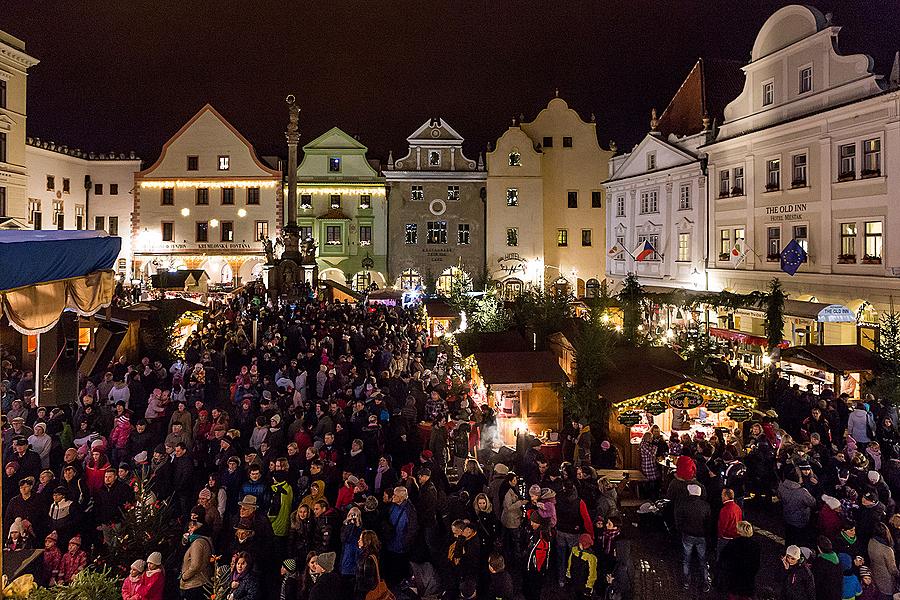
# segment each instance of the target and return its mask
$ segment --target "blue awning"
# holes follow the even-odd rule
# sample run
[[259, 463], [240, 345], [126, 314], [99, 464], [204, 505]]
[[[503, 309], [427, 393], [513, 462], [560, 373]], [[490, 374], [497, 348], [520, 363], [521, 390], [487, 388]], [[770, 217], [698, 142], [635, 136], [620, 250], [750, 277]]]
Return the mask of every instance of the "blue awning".
[[109, 236], [104, 231], [74, 231], [68, 230], [24, 231], [0, 231], [0, 291], [14, 289], [36, 284], [85, 276], [94, 272], [113, 268], [121, 247], [121, 238]]

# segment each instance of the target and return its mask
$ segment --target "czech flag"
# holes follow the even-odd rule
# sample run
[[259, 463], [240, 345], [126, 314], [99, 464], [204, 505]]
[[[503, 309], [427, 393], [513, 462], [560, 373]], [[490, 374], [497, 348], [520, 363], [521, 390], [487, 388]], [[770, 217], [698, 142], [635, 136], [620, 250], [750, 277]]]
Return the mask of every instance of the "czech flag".
[[656, 250], [649, 241], [644, 241], [639, 244], [632, 253], [636, 261], [640, 262], [645, 260], [651, 257], [655, 254]]

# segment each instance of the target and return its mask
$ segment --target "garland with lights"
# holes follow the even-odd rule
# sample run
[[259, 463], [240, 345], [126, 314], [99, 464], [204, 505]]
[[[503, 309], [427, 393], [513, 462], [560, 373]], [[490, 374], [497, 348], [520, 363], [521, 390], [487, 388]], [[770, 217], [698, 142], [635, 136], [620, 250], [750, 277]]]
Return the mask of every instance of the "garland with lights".
[[619, 413], [631, 410], [641, 410], [647, 405], [654, 402], [664, 402], [668, 404], [668, 400], [674, 393], [684, 391], [693, 392], [704, 397], [704, 404], [712, 400], [726, 401], [728, 407], [739, 406], [752, 410], [757, 407], [757, 400], [753, 397], [735, 392], [715, 388], [695, 382], [688, 382], [649, 393], [642, 396], [624, 400], [613, 405]]

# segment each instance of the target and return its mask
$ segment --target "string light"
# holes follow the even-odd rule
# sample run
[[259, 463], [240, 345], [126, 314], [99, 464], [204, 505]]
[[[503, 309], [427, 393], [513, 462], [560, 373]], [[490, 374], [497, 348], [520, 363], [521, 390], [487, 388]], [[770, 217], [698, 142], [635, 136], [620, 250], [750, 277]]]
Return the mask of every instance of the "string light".
[[642, 409], [648, 404], [661, 401], [667, 403], [672, 394], [679, 391], [691, 391], [702, 395], [705, 401], [716, 400], [723, 400], [730, 406], [741, 406], [751, 410], [757, 407], [757, 401], [753, 397], [738, 393], [714, 388], [693, 382], [689, 382], [649, 393], [645, 395], [625, 400], [613, 405], [619, 413], [630, 410]]
[[223, 188], [274, 188], [278, 185], [278, 180], [186, 180], [181, 179], [177, 180], [145, 180], [140, 182], [141, 189], [188, 188], [212, 188], [216, 189]]
[[238, 216], [242, 218], [245, 217], [246, 217], [247, 213], [246, 209], [242, 208], [237, 211]]
[[180, 212], [183, 217], [186, 217], [190, 215], [190, 209], [188, 208], [182, 208]]
[[383, 185], [375, 184], [362, 184], [352, 187], [340, 187], [320, 186], [312, 184], [307, 184], [303, 186], [298, 186], [297, 194], [326, 194], [330, 195], [345, 194], [349, 195], [356, 194], [365, 194], [375, 196], [385, 196], [385, 189]]

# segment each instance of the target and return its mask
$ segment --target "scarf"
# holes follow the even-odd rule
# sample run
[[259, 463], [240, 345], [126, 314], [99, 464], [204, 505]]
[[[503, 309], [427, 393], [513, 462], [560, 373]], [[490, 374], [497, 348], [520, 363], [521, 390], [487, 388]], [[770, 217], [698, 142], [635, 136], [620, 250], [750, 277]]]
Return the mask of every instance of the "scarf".
[[832, 564], [838, 565], [839, 561], [837, 554], [833, 552], [828, 553], [824, 553], [820, 554], [820, 557], [825, 560]]
[[845, 541], [849, 544], [854, 544], [857, 539], [856, 535], [851, 537], [846, 534], [847, 533], [843, 531], [842, 530], [841, 535]]

